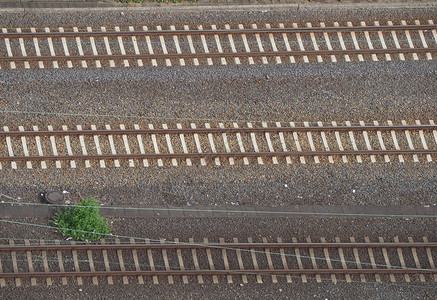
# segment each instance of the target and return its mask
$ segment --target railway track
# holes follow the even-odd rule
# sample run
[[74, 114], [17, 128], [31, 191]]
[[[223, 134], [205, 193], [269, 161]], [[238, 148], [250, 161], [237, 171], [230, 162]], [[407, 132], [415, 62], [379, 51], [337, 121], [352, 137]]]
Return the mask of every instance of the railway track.
[[96, 285], [103, 281], [113, 284], [121, 280], [124, 284], [135, 283], [143, 284], [150, 282], [155, 283], [196, 282], [200, 283], [209, 282], [218, 283], [222, 281], [230, 283], [255, 281], [259, 283], [267, 282], [305, 282], [312, 280], [319, 282], [326, 280], [351, 282], [356, 281], [420, 282], [437, 281], [437, 270], [434, 262], [437, 252], [437, 243], [428, 241], [425, 236], [420, 243], [408, 237], [408, 242], [400, 242], [396, 236], [391, 243], [380, 237], [376, 243], [366, 237], [363, 242], [358, 242], [352, 236], [347, 243], [337, 237], [334, 242], [328, 242], [322, 237], [318, 243], [307, 237], [305, 242], [300, 242], [295, 238], [285, 243], [281, 237], [275, 242], [269, 242], [264, 237], [260, 243], [254, 243], [250, 237], [247, 242], [240, 242], [235, 237], [231, 243], [220, 239], [219, 243], [210, 243], [206, 238], [198, 244], [192, 238], [187, 242], [180, 242], [177, 238], [172, 241], [143, 241], [139, 243], [132, 239], [126, 243], [122, 243], [117, 239], [96, 244], [79, 244], [62, 241], [34, 241], [24, 240], [24, 243], [10, 240], [8, 244], [0, 244], [0, 286], [4, 287], [7, 283], [19, 286], [30, 280], [30, 285], [36, 285], [38, 280], [44, 280], [48, 286], [60, 281], [64, 285], [68, 284], [68, 278], [74, 278], [79, 285], [89, 282]]
[[123, 123], [116, 129], [107, 124], [103, 129], [91, 124], [89, 130], [78, 124], [75, 129], [70, 129], [65, 125], [57, 129], [49, 125], [46, 131], [33, 125], [32, 130], [27, 130], [21, 125], [15, 131], [5, 125], [0, 133], [0, 137], [3, 141], [0, 145], [0, 169], [9, 166], [14, 169], [21, 167], [27, 168], [68, 167], [72, 168], [83, 167], [129, 167], [157, 165], [161, 167], [165, 165], [177, 166], [198, 164], [205, 165], [263, 164], [268, 163], [278, 164], [313, 163], [390, 162], [395, 161], [432, 162], [436, 159], [437, 149], [437, 126], [432, 119], [426, 125], [417, 120], [413, 126], [403, 121], [399, 125], [389, 121], [385, 124], [374, 121], [372, 125], [361, 122], [357, 125], [352, 125], [349, 121], [342, 124], [336, 122], [311, 124], [307, 122], [297, 125], [293, 122], [287, 123], [224, 123], [184, 124], [161, 124], [160, 128], [151, 124], [143, 125], [134, 124], [133, 128], [127, 128]]
[[157, 26], [156, 28], [127, 26], [123, 28], [117, 26], [113, 28], [101, 27], [97, 30], [90, 27], [84, 28], [2, 28], [0, 34], [0, 67], [8, 69], [51, 68], [127, 67], [158, 66], [268, 64], [351, 61], [432, 60], [437, 50], [437, 27], [432, 20], [421, 21], [417, 19], [412, 25], [402, 20], [398, 25], [390, 21], [384, 24], [376, 21], [371, 25], [361, 21], [358, 26], [351, 23], [315, 24], [307, 23], [300, 27], [297, 23], [283, 24], [239, 24], [234, 27], [227, 25], [198, 25], [195, 29], [188, 26], [171, 26], [167, 29]]

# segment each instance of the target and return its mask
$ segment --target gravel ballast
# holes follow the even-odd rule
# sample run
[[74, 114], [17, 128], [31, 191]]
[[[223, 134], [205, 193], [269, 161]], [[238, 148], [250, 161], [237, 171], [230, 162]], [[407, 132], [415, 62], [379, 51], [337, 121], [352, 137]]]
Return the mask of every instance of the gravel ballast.
[[97, 289], [95, 286], [80, 286], [70, 285], [62, 287], [49, 287], [41, 286], [22, 288], [10, 287], [2, 288], [2, 294], [10, 299], [39, 299], [43, 297], [47, 299], [61, 298], [66, 299], [78, 299], [82, 298], [95, 299], [108, 299], [112, 298], [125, 299], [157, 298], [162, 299], [276, 299], [336, 299], [353, 297], [357, 299], [430, 299], [435, 297], [435, 288], [429, 284], [421, 285], [358, 283], [339, 283], [335, 284], [329, 283], [307, 284], [264, 284], [252, 283], [242, 286], [235, 284], [202, 285], [198, 284], [154, 285], [150, 283], [142, 285], [133, 284], [129, 285], [108, 285], [102, 282]]
[[[70, 192], [66, 197], [74, 203], [84, 196], [94, 196], [104, 204], [116, 206], [125, 205], [206, 205], [262, 205], [266, 206], [285, 205], [435, 205], [437, 200], [435, 190], [437, 185], [435, 164], [431, 163], [409, 163], [405, 164], [363, 163], [324, 165], [278, 165], [262, 166], [256, 165], [228, 167], [154, 167], [150, 168], [138, 167], [133, 169], [126, 166], [115, 168], [72, 169], [67, 168], [46, 170], [37, 169], [3, 170], [0, 175], [1, 181], [1, 193], [24, 202], [36, 202], [41, 191], [55, 190]], [[1, 200], [8, 201], [8, 197]]]
[[[360, 283], [358, 275], [352, 283], [345, 283], [343, 276], [337, 275], [338, 283], [334, 284], [328, 280], [317, 283], [311, 279], [305, 285], [299, 277], [293, 277], [293, 283], [285, 284], [282, 279], [278, 284], [272, 284], [270, 278], [265, 277], [262, 284], [255, 283], [251, 277], [248, 284], [241, 284], [239, 279], [235, 278], [234, 284], [226, 284], [223, 277], [218, 285], [210, 283], [201, 285], [192, 283], [185, 285], [178, 279], [175, 285], [168, 285], [165, 278], [160, 279], [160, 285], [153, 285], [150, 278], [146, 278], [146, 285], [138, 285], [135, 278], [130, 278], [130, 285], [123, 285], [121, 280], [114, 278], [114, 286], [107, 285], [106, 280], [100, 278], [98, 287], [91, 285], [90, 280], [85, 280], [84, 286], [78, 286], [75, 280], [69, 279], [67, 286], [61, 286], [58, 279], [53, 287], [37, 286], [31, 288], [25, 279], [21, 288], [12, 288], [10, 283], [0, 290], [2, 295], [10, 299], [37, 299], [26, 295], [46, 295], [50, 300], [61, 294], [67, 299], [77, 299], [77, 297], [92, 297], [98, 299], [118, 297], [122, 299], [138, 295], [147, 291], [148, 295], [165, 299], [177, 296], [188, 299], [212, 298], [217, 299], [242, 298], [284, 299], [294, 297], [306, 299], [311, 298], [319, 299], [344, 298], [353, 295], [359, 299], [369, 298], [376, 299], [399, 299], [419, 297], [425, 299], [435, 296], [435, 290], [430, 282], [422, 283], [389, 282], [375, 283], [370, 278], [368, 283]], [[284, 241], [289, 241], [293, 235], [303, 242], [307, 236], [318, 242], [323, 235], [329, 242], [339, 235], [343, 241], [354, 235], [359, 243], [365, 236], [369, 236], [372, 241], [377, 241], [377, 237], [382, 237], [388, 242], [398, 235], [401, 241], [407, 241], [407, 237], [413, 237], [416, 242], [426, 235], [430, 241], [436, 240], [435, 229], [435, 221], [422, 219], [322, 218], [307, 219], [303, 218], [280, 219], [240, 219], [236, 220], [222, 219], [162, 219], [158, 220], [134, 219], [112, 219], [113, 234], [155, 239], [164, 238], [172, 240], [177, 237], [186, 242], [190, 236], [196, 241], [201, 241], [206, 236], [211, 241], [217, 241], [221, 237], [227, 237], [225, 241], [230, 241], [232, 237], [238, 237], [241, 242], [250, 236], [256, 242], [265, 237], [272, 242], [278, 236], [283, 237]], [[12, 235], [16, 238], [43, 238], [47, 240], [62, 238], [51, 230], [18, 225], [6, 225], [2, 222], [1, 229], [4, 237]], [[47, 225], [49, 221], [45, 219], [18, 219], [14, 221]], [[428, 229], [425, 233], [424, 228]]]
[[[66, 125], [73, 129], [78, 124], [85, 126], [110, 124], [114, 129], [122, 122], [130, 129], [135, 122], [146, 128], [148, 121], [140, 118], [100, 117], [95, 115], [135, 116], [157, 118], [150, 121], [156, 124], [177, 122], [165, 118], [292, 121], [364, 121], [368, 123], [378, 119], [381, 124], [390, 119], [397, 123], [404, 118], [410, 123], [419, 118], [423, 124], [436, 117], [435, 62], [421, 62], [306, 64], [270, 66], [175, 68], [152, 68], [88, 70], [39, 70], [8, 72], [0, 72], [3, 110], [42, 111], [51, 115], [4, 113], [2, 124], [17, 130], [18, 125], [46, 127], [51, 124], [56, 128]], [[193, 167], [182, 166], [158, 168], [128, 167], [100, 169], [96, 163], [91, 169], [80, 168], [73, 170], [64, 164], [63, 169], [54, 169], [52, 163], [47, 171], [41, 170], [37, 163], [31, 171], [23, 167], [13, 171], [6, 163], [0, 175], [2, 192], [7, 195], [35, 201], [36, 194], [42, 190], [63, 189], [82, 196], [92, 195], [108, 205], [159, 204], [181, 205], [192, 204], [225, 204], [229, 203], [271, 205], [297, 204], [346, 205], [433, 205], [436, 199], [436, 168], [434, 163], [426, 163], [422, 157], [420, 163], [412, 163], [411, 157], [406, 157], [406, 164], [399, 164], [394, 156], [390, 164], [383, 163], [382, 159], [375, 163], [351, 161], [348, 165], [341, 163], [316, 165], [309, 160], [308, 165], [257, 165], [254, 161], [248, 167], [237, 161], [237, 166], [200, 167], [197, 161]], [[67, 116], [56, 113], [69, 113], [82, 115]]]
[[[1, 124], [15, 126], [27, 120], [29, 124], [45, 126], [49, 124], [84, 125], [107, 122], [127, 123], [157, 119], [162, 122], [172, 118], [189, 120], [204, 119], [214, 120], [303, 121], [367, 122], [392, 120], [399, 123], [402, 118], [412, 123], [416, 118], [424, 122], [436, 117], [435, 103], [436, 85], [436, 63], [431, 61], [379, 62], [308, 64], [295, 64], [256, 66], [194, 67], [150, 68], [56, 70], [0, 71], [0, 77], [2, 98], [0, 100], [4, 111], [28, 111], [49, 113], [49, 115], [7, 113]], [[58, 114], [74, 114], [71, 117]], [[121, 116], [116, 118], [103, 116]]]
[[[136, 123], [172, 124], [178, 121], [232, 120], [315, 122], [373, 121], [398, 123], [402, 120], [412, 123], [417, 119], [424, 124], [436, 118], [436, 61], [394, 61], [388, 62], [337, 63], [252, 66], [145, 68], [124, 68], [104, 69], [0, 71], [0, 101], [2, 126], [16, 127], [37, 125], [41, 128], [95, 124], [117, 126], [122, 123], [129, 127]], [[200, 167], [197, 161], [193, 167], [128, 167], [100, 169], [96, 167], [71, 169], [64, 164], [63, 168], [42, 170], [36, 162], [30, 171], [21, 166], [15, 171], [4, 163], [0, 175], [1, 200], [17, 199], [22, 202], [37, 202], [39, 192], [46, 190], [67, 191], [66, 197], [74, 203], [84, 196], [94, 196], [105, 205], [177, 205], [194, 207], [198, 205], [256, 205], [277, 206], [296, 205], [435, 205], [437, 200], [436, 162], [426, 163], [423, 158], [416, 164], [409, 155], [403, 165], [393, 158], [390, 164], [379, 162], [321, 164], [263, 165], [212, 166]], [[186, 241], [191, 237], [199, 241], [206, 237], [213, 242], [222, 237], [229, 242], [234, 236], [245, 242], [249, 236], [259, 242], [264, 237], [273, 242], [278, 236], [288, 241], [294, 236], [303, 242], [307, 236], [318, 242], [322, 236], [331, 241], [339, 236], [343, 242], [352, 236], [362, 240], [366, 235], [374, 242], [381, 236], [389, 242], [398, 235], [402, 242], [411, 237], [417, 242], [425, 236], [431, 241], [436, 241], [435, 218], [314, 218], [291, 217], [287, 218], [236, 218], [228, 219], [168, 218], [136, 219], [110, 218], [114, 234], [135, 237]], [[98, 287], [87, 284], [78, 287], [71, 279], [68, 286], [29, 286], [0, 288], [0, 297], [7, 299], [77, 299], [81, 298], [108, 299], [158, 298], [163, 299], [291, 299], [431, 299], [436, 297], [435, 286], [430, 282], [422, 284], [399, 282], [390, 284], [329, 282], [302, 284], [298, 278], [291, 284], [273, 284], [267, 279], [264, 284], [221, 284], [151, 284], [150, 279], [143, 287], [137, 284], [123, 285], [119, 279], [113, 287], [101, 279]], [[417, 19], [423, 22], [435, 18], [436, 8], [377, 9], [371, 8], [348, 9], [305, 7], [299, 10], [231, 12], [124, 12], [52, 13], [2, 14], [1, 26], [11, 28], [74, 26], [85, 27], [140, 25], [157, 26], [206, 24], [273, 23], [292, 20], [301, 26], [308, 22], [344, 23], [350, 21], [380, 22], [405, 20], [410, 23]], [[0, 222], [1, 238], [58, 239], [64, 238], [50, 229]], [[48, 219], [13, 219], [12, 221], [49, 225]], [[44, 114], [20, 113], [16, 111], [39, 112]]]
[[[288, 218], [218, 218], [214, 219], [202, 218], [155, 218], [151, 219], [137, 218], [108, 218], [112, 228], [112, 234], [122, 236], [153, 239], [158, 240], [162, 238], [169, 240], [176, 238], [186, 242], [191, 236], [196, 241], [202, 241], [205, 236], [212, 242], [218, 242], [220, 237], [229, 243], [235, 236], [242, 242], [247, 242], [247, 237], [252, 237], [255, 242], [262, 242], [263, 236], [272, 242], [278, 237], [282, 237], [284, 241], [290, 241], [292, 237], [296, 237], [300, 242], [305, 242], [305, 237], [310, 236], [314, 242], [320, 242], [320, 237], [324, 237], [329, 241], [334, 242], [336, 236], [346, 242], [351, 237], [355, 237], [358, 242], [364, 242], [364, 237], [368, 236], [373, 241], [378, 241], [378, 237], [383, 237], [387, 242], [392, 241], [395, 236], [399, 236], [400, 241], [408, 241], [407, 237], [412, 237], [416, 241], [422, 241], [422, 237], [426, 236], [430, 241], [437, 240], [435, 228], [435, 219], [429, 218], [384, 218], [322, 217], [316, 218], [290, 217]], [[12, 224], [2, 222], [0, 225], [5, 238], [13, 237], [17, 239], [37, 239], [42, 238], [47, 240], [62, 239], [61, 235], [49, 228], [28, 225]], [[25, 218], [10, 220], [29, 224], [50, 225], [49, 218]]]
[[344, 5], [340, 4], [329, 5], [311, 4], [267, 6], [259, 5], [230, 7], [227, 3], [222, 6], [189, 7], [167, 6], [144, 8], [146, 9], [122, 8], [111, 10], [76, 12], [72, 10], [63, 10], [55, 12], [28, 9], [24, 12], [2, 13], [1, 27], [38, 27], [77, 26], [81, 27], [94, 26], [148, 25], [153, 26], [166, 24], [170, 25], [189, 24], [215, 24], [257, 22], [263, 23], [287, 21], [291, 20], [303, 24], [307, 22], [336, 22], [361, 21], [372, 22], [376, 20], [384, 22], [390, 20], [394, 22], [400, 20], [413, 21], [419, 17], [425, 19], [434, 19], [437, 9], [434, 3], [405, 3], [401, 4], [391, 3], [385, 5], [367, 4], [361, 5], [356, 3]]

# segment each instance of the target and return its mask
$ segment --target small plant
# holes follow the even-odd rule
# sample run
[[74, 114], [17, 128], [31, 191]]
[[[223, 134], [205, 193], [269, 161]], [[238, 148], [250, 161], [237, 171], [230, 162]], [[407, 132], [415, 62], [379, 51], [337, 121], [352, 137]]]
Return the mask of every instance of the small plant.
[[53, 221], [54, 226], [57, 227], [59, 232], [70, 237], [76, 241], [80, 240], [88, 242], [94, 242], [99, 240], [102, 236], [110, 233], [110, 228], [107, 223], [105, 218], [100, 215], [98, 201], [90, 197], [85, 198], [75, 207], [59, 213], [54, 216]]

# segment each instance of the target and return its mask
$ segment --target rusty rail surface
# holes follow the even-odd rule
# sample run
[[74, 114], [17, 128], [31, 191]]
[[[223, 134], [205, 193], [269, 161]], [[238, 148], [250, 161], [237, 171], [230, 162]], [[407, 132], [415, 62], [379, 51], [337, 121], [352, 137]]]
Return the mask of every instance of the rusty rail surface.
[[[143, 30], [136, 30], [131, 26], [120, 31], [118, 26], [108, 32], [103, 26], [96, 32], [90, 28], [70, 31], [60, 27], [54, 30], [47, 29], [43, 32], [32, 28], [17, 28], [8, 33], [8, 28], [2, 28], [0, 35], [4, 41], [4, 54], [0, 59], [0, 63], [11, 69], [22, 68], [24, 62], [24, 68], [44, 68], [44, 63], [53, 62], [54, 69], [67, 63], [68, 68], [73, 68], [72, 63], [81, 62], [81, 66], [73, 67], [88, 67], [88, 63], [94, 64], [99, 69], [109, 61], [111, 67], [121, 64], [125, 67], [131, 67], [129, 60], [134, 60], [132, 67], [153, 66], [163, 65], [172, 66], [171, 59], [178, 59], [181, 66], [186, 66], [184, 59], [193, 59], [193, 65], [199, 65], [198, 59], [208, 59], [208, 65], [213, 65], [211, 59], [220, 58], [222, 66], [227, 64], [226, 59], [235, 58], [235, 64], [240, 64], [239, 58], [249, 58], [249, 65], [254, 58], [262, 58], [263, 64], [268, 63], [267, 58], [275, 58], [277, 63], [282, 64], [281, 57], [289, 57], [291, 62], [295, 62], [294, 57], [303, 57], [304, 62], [310, 57], [317, 56], [317, 61], [322, 62], [321, 56], [331, 56], [331, 61], [336, 62], [335, 56], [344, 56], [346, 61], [350, 61], [349, 54], [362, 60], [361, 55], [372, 55], [372, 60], [377, 60], [375, 55], [385, 55], [387, 60], [391, 60], [390, 54], [399, 54], [399, 59], [404, 60], [403, 55], [413, 54], [414, 59], [425, 56], [427, 60], [433, 59], [431, 54], [437, 52], [435, 41], [430, 32], [434, 35], [437, 27], [432, 20], [428, 20], [428, 24], [421, 25], [419, 20], [415, 20], [415, 25], [408, 25], [403, 20], [401, 25], [395, 25], [391, 22], [381, 26], [375, 21], [374, 26], [366, 26], [362, 21], [360, 26], [353, 26], [349, 21], [347, 26], [338, 26], [324, 27], [323, 23], [315, 27], [308, 23], [306, 27], [299, 28], [296, 23], [286, 29], [281, 22], [280, 27], [272, 28], [269, 23], [263, 28], [257, 28], [256, 23], [246, 30], [241, 23], [238, 29], [230, 29], [228, 24], [225, 29], [216, 29], [215, 25], [211, 25], [211, 29], [194, 29], [163, 30], [157, 25], [157, 30], [149, 30], [144, 25]], [[109, 38], [118, 39], [119, 49], [114, 52], [110, 50]], [[319, 48], [314, 34], [324, 34], [325, 41], [320, 42], [328, 47]], [[154, 52], [152, 39], [159, 38], [163, 48]], [[355, 35], [365, 35], [367, 46], [359, 46]], [[306, 40], [310, 34], [313, 47], [304, 48], [301, 33]], [[295, 35], [299, 43], [299, 47], [289, 43], [287, 35]], [[382, 40], [382, 46], [373, 46], [369, 33], [376, 33], [380, 38], [373, 41], [378, 45]], [[408, 40], [408, 47], [402, 41], [400, 46], [396, 33], [405, 35]], [[174, 41], [170, 43], [172, 50], [167, 51], [165, 36], [174, 36]], [[348, 35], [346, 42], [355, 44], [353, 49], [346, 49], [342, 35], [342, 31], [344, 36]], [[419, 35], [422, 43], [414, 45], [410, 34]], [[194, 51], [193, 42], [203, 44], [203, 50]], [[395, 48], [386, 48], [383, 35], [388, 39], [390, 45], [394, 42]], [[208, 46], [205, 37], [214, 39], [216, 46]], [[270, 42], [265, 50], [260, 40], [270, 38]], [[181, 51], [180, 42], [190, 45], [190, 52], [186, 49]], [[234, 43], [234, 38], [245, 45], [245, 51]], [[72, 41], [73, 51], [68, 50], [67, 38]], [[249, 50], [252, 38], [256, 38], [257, 44]], [[38, 43], [47, 44], [51, 52], [45, 47], [41, 48]], [[334, 48], [332, 48], [328, 34], [332, 35]], [[105, 48], [100, 45], [100, 39], [105, 39]], [[230, 46], [232, 51], [228, 47], [222, 48], [222, 44]], [[279, 39], [276, 43], [273, 34]], [[39, 62], [37, 67], [33, 62]], [[249, 44], [245, 36], [249, 37]], [[425, 40], [429, 38], [429, 45]], [[62, 39], [62, 47], [59, 46]]]
[[[62, 257], [59, 251], [65, 251], [69, 253], [73, 251], [85, 251], [90, 255], [90, 251], [117, 251], [120, 261], [123, 261], [121, 250], [131, 250], [137, 258], [137, 250], [163, 250], [168, 249], [185, 250], [204, 249], [224, 251], [239, 251], [264, 253], [269, 256], [274, 255], [289, 256], [291, 254], [284, 254], [283, 249], [290, 248], [295, 249], [316, 248], [331, 249], [335, 248], [344, 250], [351, 249], [367, 249], [372, 252], [379, 248], [384, 251], [392, 250], [399, 255], [400, 247], [405, 251], [409, 248], [414, 249], [413, 253], [417, 257], [417, 251], [422, 249], [427, 251], [428, 259], [431, 254], [431, 249], [437, 248], [437, 242], [429, 242], [424, 238], [424, 242], [376, 242], [359, 243], [355, 242], [347, 243], [316, 243], [312, 242], [304, 243], [222, 243], [166, 242], [162, 243], [98, 244], [53, 244], [1, 245], [0, 250], [4, 258], [7, 252], [13, 253], [13, 261], [21, 251], [26, 253], [28, 260], [31, 255], [31, 251], [43, 252], [47, 261], [47, 253], [56, 253], [57, 261]], [[298, 274], [302, 275], [351, 274], [437, 274], [437, 268], [422, 268], [418, 265], [414, 268], [406, 266], [387, 265], [373, 264], [371, 268], [344, 268], [319, 268], [315, 266], [311, 268], [264, 268], [234, 269], [228, 266], [223, 269], [219, 268], [200, 268], [192, 269], [181, 266], [177, 268], [171, 268], [167, 266], [165, 270], [152, 268], [151, 270], [142, 270], [136, 261], [136, 270], [129, 270], [122, 268], [122, 270], [107, 270], [75, 271], [65, 271], [63, 264], [60, 271], [53, 271], [46, 267], [45, 272], [37, 271], [21, 272], [14, 266], [14, 272], [0, 272], [0, 279], [15, 278], [70, 277], [124, 276], [143, 276], [222, 275], [285, 275]], [[281, 249], [281, 253], [277, 252], [271, 252], [270, 249]], [[75, 259], [75, 265], [85, 262], [78, 262], [76, 253]], [[311, 254], [310, 259], [322, 259]], [[180, 261], [182, 259], [181, 252], [177, 252]], [[354, 261], [358, 264], [367, 264], [362, 261]], [[255, 249], [269, 249], [265, 252]], [[291, 255], [292, 258], [300, 255]], [[346, 263], [345, 258], [340, 259]], [[31, 259], [28, 264], [33, 264]], [[91, 260], [90, 264], [94, 264]]]
[[[218, 150], [212, 147], [210, 151], [206, 150], [197, 152], [179, 151], [173, 151], [169, 147], [169, 151], [141, 151], [141, 153], [128, 151], [115, 153], [88, 153], [81, 149], [77, 152], [70, 149], [67, 156], [65, 152], [60, 155], [56, 152], [51, 155], [43, 155], [42, 151], [35, 155], [31, 155], [24, 149], [24, 155], [10, 152], [0, 155], [0, 161], [47, 161], [88, 160], [134, 159], [159, 159], [218, 158], [281, 157], [332, 156], [357, 155], [372, 155], [437, 154], [437, 149], [432, 146], [430, 147], [421, 139], [422, 145], [415, 148], [411, 145], [408, 147], [404, 146], [393, 149], [382, 148], [376, 149], [369, 146], [364, 151], [355, 147], [348, 149], [322, 148], [323, 150], [297, 148], [296, 150], [282, 149], [282, 152], [270, 147], [269, 152], [254, 145], [255, 151], [249, 150], [251, 146], [244, 151]], [[211, 128], [207, 126], [200, 128], [173, 128], [143, 129], [111, 129], [87, 130], [53, 130], [11, 131], [6, 127], [0, 132], [0, 136], [5, 137], [9, 148], [12, 149], [11, 137], [20, 138], [19, 144], [26, 143], [26, 136], [39, 138], [44, 137], [64, 136], [65, 138], [76, 137], [80, 139], [84, 136], [92, 137], [105, 136], [111, 137], [121, 135], [125, 138], [129, 135], [134, 135], [136, 139], [141, 135], [148, 136], [153, 139], [160, 135], [165, 135], [167, 139], [170, 134], [178, 135], [189, 134], [195, 136], [199, 134], [236, 134], [273, 133], [282, 134], [287, 133], [306, 132], [309, 136], [311, 133], [340, 132], [346, 133], [360, 132], [365, 135], [369, 132], [375, 132], [379, 135], [383, 132], [387, 132], [393, 136], [395, 131], [405, 132], [408, 139], [411, 133], [417, 132], [424, 138], [423, 134], [426, 133], [431, 136], [436, 136], [437, 126], [431, 120], [429, 125], [391, 125], [341, 126], [263, 127], [230, 127]], [[430, 161], [430, 155], [427, 160]]]
[[234, 57], [254, 57], [277, 56], [290, 56], [305, 55], [309, 56], [318, 55], [336, 55], [369, 54], [382, 54], [405, 53], [428, 53], [437, 52], [437, 48], [432, 47], [428, 48], [403, 48], [381, 49], [368, 49], [332, 50], [308, 50], [302, 51], [298, 50], [292, 51], [275, 51], [253, 52], [226, 52], [192, 53], [144, 54], [109, 55], [96, 55], [48, 56], [26, 56], [0, 57], [0, 61], [10, 62], [11, 61], [17, 62], [22, 61], [42, 61], [65, 60], [69, 61], [88, 60], [112, 60], [135, 59], [155, 59], [188, 58], [211, 58]]
[[414, 154], [437, 154], [437, 149], [401, 149], [397, 150], [352, 150], [330, 151], [295, 151], [273, 152], [227, 152], [205, 153], [158, 153], [136, 154], [123, 154], [125, 153], [116, 154], [84, 155], [32, 156], [0, 156], [0, 161], [31, 161], [50, 160], [54, 161], [61, 160], [90, 160], [113, 159], [152, 159], [195, 158], [227, 158], [250, 157], [273, 157], [302, 156], [311, 156], [350, 155], [391, 155]]
[[192, 129], [188, 128], [150, 129], [112, 129], [90, 130], [55, 130], [51, 131], [47, 130], [31, 131], [0, 131], [0, 136], [53, 136], [76, 135], [113, 135], [136, 134], [187, 134], [222, 133], [235, 133], [270, 132], [311, 132], [334, 131], [344, 132], [347, 131], [381, 131], [404, 130], [437, 130], [437, 125], [379, 125], [357, 126], [319, 126], [297, 127], [255, 127], [251, 128], [247, 127], [233, 128], [200, 128]]
[[187, 35], [204, 35], [227, 34], [260, 34], [283, 33], [304, 33], [309, 32], [313, 33], [326, 32], [353, 32], [367, 31], [371, 32], [378, 31], [394, 31], [417, 30], [433, 30], [437, 29], [437, 25], [426, 24], [422, 25], [396, 25], [390, 26], [386, 25], [380, 26], [354, 26], [324, 27], [280, 28], [238, 29], [222, 29], [212, 30], [208, 29], [184, 30], [156, 30], [134, 31], [89, 31], [67, 32], [7, 32], [9, 33], [0, 32], [0, 38], [31, 38], [50, 37], [54, 38], [69, 37], [84, 37], [137, 36], [148, 36]]
[[406, 268], [404, 269], [279, 269], [237, 270], [239, 269], [231, 270], [159, 270], [149, 271], [145, 270], [141, 271], [93, 271], [63, 272], [47, 272], [19, 273], [0, 273], [0, 278], [23, 278], [46, 277], [82, 277], [105, 276], [146, 276], [183, 275], [264, 275], [311, 274], [437, 274], [437, 269], [422, 269]]
[[390, 242], [385, 242], [381, 243], [377, 242], [369, 243], [286, 243], [201, 243], [168, 242], [164, 243], [147, 243], [125, 244], [49, 244], [41, 245], [37, 244], [25, 245], [0, 245], [0, 252], [7, 251], [40, 251], [44, 250], [48, 251], [67, 250], [110, 250], [149, 249], [200, 249], [213, 248], [234, 250], [238, 249], [291, 248], [409, 248], [426, 247], [437, 248], [437, 242], [413, 242], [415, 243], [403, 242], [396, 243]]

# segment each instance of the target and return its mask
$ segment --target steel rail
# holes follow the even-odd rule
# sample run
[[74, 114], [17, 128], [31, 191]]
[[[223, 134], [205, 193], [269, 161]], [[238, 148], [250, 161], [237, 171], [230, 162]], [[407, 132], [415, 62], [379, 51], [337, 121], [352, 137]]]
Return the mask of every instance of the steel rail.
[[159, 59], [182, 58], [211, 58], [234, 57], [286, 56], [309, 55], [338, 55], [379, 54], [402, 53], [424, 53], [437, 52], [437, 48], [433, 48], [402, 48], [380, 49], [367, 49], [335, 50], [318, 50], [300, 51], [296, 50], [292, 51], [277, 51], [255, 52], [234, 52], [212, 53], [184, 53], [154, 54], [138, 54], [116, 55], [95, 55], [53, 56], [24, 56], [0, 57], [0, 61], [4, 61], [8, 62], [12, 61], [16, 62], [21, 61], [42, 61], [65, 60], [69, 61], [84, 60], [113, 60], [136, 59]]
[[188, 128], [152, 129], [128, 129], [124, 130], [120, 129], [84, 130], [56, 130], [50, 131], [46, 130], [38, 131], [0, 131], [0, 136], [44, 136], [87, 135], [115, 135], [138, 134], [182, 134], [223, 133], [242, 133], [265, 132], [306, 132], [339, 131], [381, 131], [404, 130], [437, 130], [437, 125], [416, 125], [370, 126], [324, 126], [294, 127], [265, 127], [243, 128], [200, 128], [192, 129]]
[[181, 242], [179, 243], [154, 243], [148, 244], [144, 243], [130, 244], [64, 244], [40, 245], [36, 244], [32, 245], [4, 245], [0, 246], [0, 252], [9, 251], [35, 251], [82, 250], [118, 250], [141, 249], [199, 249], [214, 248], [232, 250], [244, 249], [285, 248], [425, 248], [433, 248], [437, 247], [437, 242], [419, 242], [409, 243], [405, 242], [395, 243], [389, 242], [379, 243], [375, 242], [371, 243], [187, 243]]
[[437, 154], [437, 149], [407, 149], [403, 150], [359, 150], [329, 151], [297, 151], [275, 152], [241, 152], [235, 153], [231, 152], [205, 153], [176, 153], [172, 154], [168, 153], [152, 154], [154, 153], [144, 154], [113, 154], [91, 155], [73, 155], [51, 156], [0, 156], [0, 161], [18, 161], [63, 160], [91, 160], [114, 159], [153, 159], [194, 158], [220, 158], [253, 157], [271, 157], [304, 156], [347, 155], [394, 155], [417, 154]]
[[17, 273], [0, 273], [0, 278], [25, 278], [30, 277], [34, 278], [49, 277], [81, 277], [104, 276], [143, 276], [186, 275], [275, 275], [298, 274], [433, 274], [437, 273], [437, 269], [394, 268], [388, 269], [350, 269], [271, 269], [249, 270], [180, 270], [161, 270], [149, 271], [145, 270], [139, 271], [95, 271], [63, 272], [39, 272]]
[[204, 35], [227, 34], [260, 34], [264, 33], [268, 34], [275, 33], [302, 33], [309, 32], [313, 33], [326, 32], [337, 32], [384, 31], [426, 30], [433, 30], [437, 29], [437, 25], [425, 24], [423, 25], [396, 25], [390, 26], [386, 25], [380, 26], [356, 26], [348, 27], [344, 26], [340, 27], [313, 27], [291, 28], [273, 28], [243, 29], [193, 30], [159, 30], [137, 31], [99, 31], [59, 32], [24, 32], [18, 33], [16, 32], [0, 33], [0, 38], [29, 38], [52, 37], [56, 38], [67, 37], [88, 37], [131, 36], [148, 36], [185, 35]]

